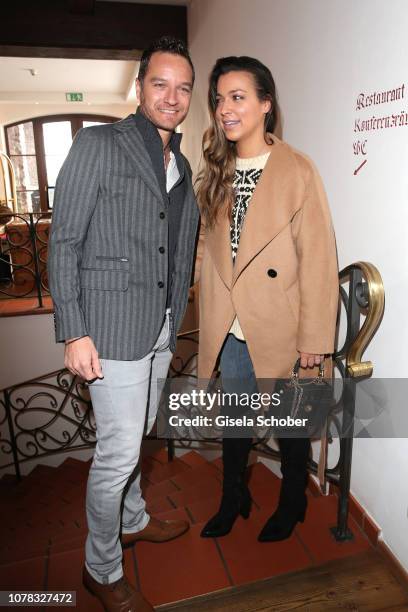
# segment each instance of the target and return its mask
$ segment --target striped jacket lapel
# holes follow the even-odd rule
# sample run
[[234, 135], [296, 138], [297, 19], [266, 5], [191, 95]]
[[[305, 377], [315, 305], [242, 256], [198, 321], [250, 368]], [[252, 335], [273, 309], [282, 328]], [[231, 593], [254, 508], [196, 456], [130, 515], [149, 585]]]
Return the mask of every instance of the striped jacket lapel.
[[133, 164], [138, 174], [155, 196], [163, 202], [163, 196], [147, 150], [146, 149], [142, 137], [137, 128], [133, 115], [129, 115], [127, 118], [115, 124], [116, 131], [115, 140], [118, 144], [125, 152]]

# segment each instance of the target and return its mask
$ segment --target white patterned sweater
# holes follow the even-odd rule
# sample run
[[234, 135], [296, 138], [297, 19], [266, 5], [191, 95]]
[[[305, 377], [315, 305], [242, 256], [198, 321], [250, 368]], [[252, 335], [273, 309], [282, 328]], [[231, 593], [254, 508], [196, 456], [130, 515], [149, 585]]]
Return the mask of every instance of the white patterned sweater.
[[[234, 264], [237, 254], [240, 237], [245, 217], [253, 192], [265, 166], [269, 156], [269, 151], [265, 154], [252, 158], [236, 158], [236, 168], [233, 183], [235, 194], [235, 200], [233, 208], [230, 229], [232, 260]], [[242, 330], [237, 317], [236, 316], [229, 331], [239, 340], [245, 340]]]

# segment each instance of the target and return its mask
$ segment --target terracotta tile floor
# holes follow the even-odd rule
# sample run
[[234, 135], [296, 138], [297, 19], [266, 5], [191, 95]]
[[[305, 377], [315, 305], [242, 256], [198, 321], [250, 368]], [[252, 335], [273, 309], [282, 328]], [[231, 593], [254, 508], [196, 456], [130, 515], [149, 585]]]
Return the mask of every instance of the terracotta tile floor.
[[150, 483], [157, 484], [175, 476], [187, 470], [191, 470], [191, 468], [186, 464], [179, 459], [175, 458], [171, 463], [162, 464], [157, 467], [153, 464], [151, 464], [146, 472], [146, 476]]
[[182, 505], [187, 505], [192, 502], [204, 500], [210, 497], [214, 497], [220, 495], [221, 491], [221, 482], [211, 476], [204, 476], [196, 483], [168, 496], [169, 499], [171, 500], [175, 507]]
[[349, 526], [354, 536], [354, 540], [349, 542], [337, 542], [332, 535], [329, 528], [335, 525], [336, 519], [337, 499], [333, 496], [323, 497], [309, 499], [309, 504], [305, 523], [297, 525], [296, 531], [310, 553], [313, 559], [317, 563], [322, 563], [331, 560], [358, 553], [368, 548], [370, 544], [366, 536], [362, 533], [354, 519], [350, 517]]
[[[372, 546], [352, 516], [349, 522], [355, 540], [339, 544], [334, 540], [328, 528], [335, 524], [337, 502], [334, 496], [310, 496], [307, 517], [304, 524], [298, 524], [292, 537], [284, 542], [267, 544], [257, 542], [257, 535], [277, 503], [279, 492], [279, 480], [263, 463], [255, 463], [248, 471], [248, 480], [254, 503], [250, 517], [246, 521], [239, 517], [230, 535], [216, 540], [199, 538], [203, 523], [218, 509], [222, 480], [222, 462], [218, 459], [208, 464], [198, 453], [191, 452], [169, 464], [165, 450], [143, 459], [143, 484], [149, 511], [163, 520], [179, 518], [188, 519], [192, 524], [190, 530], [178, 539], [163, 544], [139, 543], [124, 552], [125, 571], [130, 580], [154, 605], [158, 605], [298, 570], [368, 549]], [[83, 589], [81, 579], [86, 531], [84, 499], [89, 464], [70, 458], [58, 468], [39, 466], [18, 485], [7, 477], [1, 481], [3, 523], [0, 529], [0, 586], [1, 590], [20, 589], [77, 590], [77, 610], [89, 612], [101, 610], [100, 604]]]
[[0, 578], [0, 590], [38, 590], [44, 588], [46, 564], [47, 560], [44, 555], [35, 558], [6, 565], [1, 565]]
[[155, 514], [164, 512], [172, 510], [176, 507], [174, 503], [172, 503], [168, 497], [164, 497], [153, 501], [147, 504], [147, 509], [150, 514]]
[[179, 490], [179, 489], [173, 481], [169, 479], [155, 485], [148, 483], [143, 486], [142, 487], [144, 498], [148, 504], [153, 501], [157, 500], [170, 494], [174, 493]]
[[205, 499], [191, 503], [189, 503], [186, 507], [191, 518], [194, 523], [204, 523], [207, 519], [216, 513], [220, 504], [220, 496], [216, 494], [216, 496]]
[[170, 601], [175, 601], [207, 592], [213, 591], [230, 586], [229, 580], [214, 540], [203, 539], [199, 537], [201, 525], [193, 525], [189, 531], [176, 540], [164, 543], [159, 545], [145, 542], [138, 543], [135, 547], [142, 592], [155, 606]]

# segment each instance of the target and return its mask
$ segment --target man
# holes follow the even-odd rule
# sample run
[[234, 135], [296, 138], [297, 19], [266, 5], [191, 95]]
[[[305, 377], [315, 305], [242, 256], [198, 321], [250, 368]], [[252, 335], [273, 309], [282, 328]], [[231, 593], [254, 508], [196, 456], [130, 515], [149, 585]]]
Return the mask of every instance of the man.
[[174, 129], [187, 117], [194, 79], [194, 69], [184, 43], [165, 36], [143, 53], [136, 86], [140, 105], [136, 113], [117, 123], [83, 129], [77, 135], [57, 180], [50, 245], [49, 266], [50, 287], [55, 306], [56, 339], [65, 342], [65, 363], [71, 372], [88, 381], [97, 427], [97, 444], [89, 476], [86, 503], [89, 532], [86, 544], [84, 584], [109, 611], [153, 610], [150, 604], [127, 582], [122, 569], [122, 545], [129, 545], [139, 540], [162, 542], [181, 535], [190, 527], [186, 521], [160, 521], [147, 515], [140, 488], [139, 454], [143, 434], [150, 431], [155, 421], [160, 392], [157, 381], [165, 379], [176, 342], [176, 336], [186, 308], [199, 213], [192, 188], [190, 167], [179, 148], [181, 136]]

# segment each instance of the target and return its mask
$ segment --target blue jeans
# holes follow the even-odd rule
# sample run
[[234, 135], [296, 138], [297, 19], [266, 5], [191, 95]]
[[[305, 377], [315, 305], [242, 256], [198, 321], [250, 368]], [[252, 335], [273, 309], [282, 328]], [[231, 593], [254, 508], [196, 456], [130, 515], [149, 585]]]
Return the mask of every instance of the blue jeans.
[[[227, 393], [258, 393], [257, 381], [246, 342], [239, 340], [229, 333], [222, 349], [220, 360], [220, 366], [223, 391]], [[278, 438], [281, 455], [281, 469], [283, 478], [292, 495], [299, 492], [303, 495], [307, 480], [307, 464], [310, 452], [310, 440], [306, 438], [282, 438]], [[234, 444], [237, 445], [233, 461], [239, 464], [246, 465], [246, 458], [249, 446], [245, 444], [244, 438], [248, 439], [252, 437], [253, 433], [249, 427], [235, 427], [232, 435], [229, 429], [228, 437], [241, 438]], [[249, 408], [239, 406], [223, 407], [222, 413], [231, 416], [241, 416], [252, 411]], [[231, 447], [231, 442], [224, 438], [224, 457], [226, 453], [225, 449]]]
[[223, 384], [223, 388], [228, 392], [232, 392], [231, 384], [233, 384], [245, 387], [256, 390], [257, 386], [254, 370], [247, 346], [246, 342], [238, 339], [232, 334], [228, 334], [227, 338], [223, 346], [220, 359], [220, 368]]
[[[249, 394], [258, 392], [257, 383], [253, 366], [249, 353], [246, 342], [238, 339], [232, 334], [228, 334], [227, 338], [222, 349], [220, 359], [220, 367], [222, 387], [223, 392], [228, 393], [242, 393]], [[230, 406], [223, 404], [221, 413], [233, 417], [242, 416], [245, 414], [251, 414], [251, 409], [247, 406], [243, 406], [236, 403], [230, 405]], [[252, 433], [246, 428], [234, 429], [234, 437], [252, 437]]]

